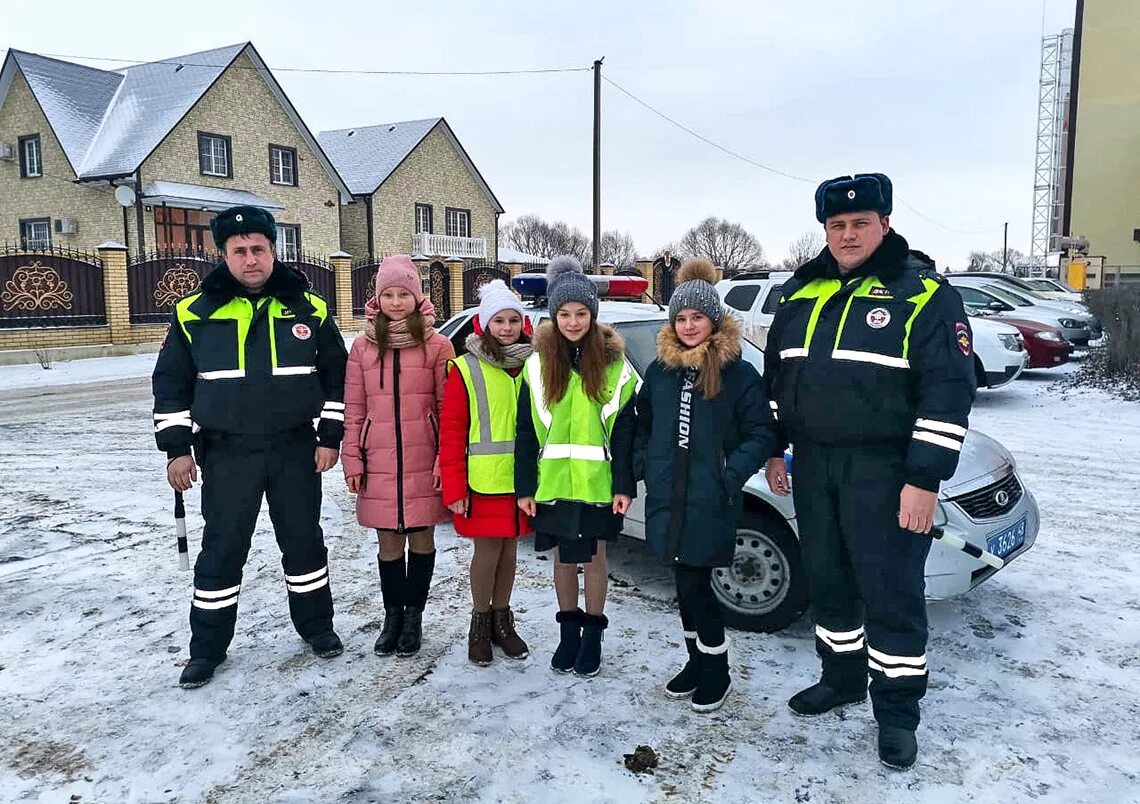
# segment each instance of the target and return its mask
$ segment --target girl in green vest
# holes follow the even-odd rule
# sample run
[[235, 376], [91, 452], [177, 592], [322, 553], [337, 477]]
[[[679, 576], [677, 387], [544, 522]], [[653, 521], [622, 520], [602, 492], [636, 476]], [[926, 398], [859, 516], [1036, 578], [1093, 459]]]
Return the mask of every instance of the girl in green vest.
[[452, 362], [445, 388], [440, 431], [440, 461], [443, 501], [450, 508], [456, 533], [474, 543], [470, 575], [473, 608], [468, 640], [469, 661], [479, 666], [491, 664], [494, 646], [498, 646], [508, 658], [522, 659], [528, 656], [528, 647], [515, 631], [510, 602], [516, 569], [518, 538], [533, 532], [529, 517], [517, 507], [514, 489], [514, 446], [518, 400], [523, 364], [532, 352], [531, 327], [519, 298], [500, 280], [493, 280], [480, 288], [480, 304], [474, 320], [475, 331], [466, 337], [466, 353]]
[[[609, 622], [603, 613], [609, 578], [604, 544], [617, 538], [636, 488], [632, 467], [632, 445], [635, 425], [634, 398], [636, 376], [624, 353], [623, 339], [610, 327], [598, 322], [598, 293], [575, 259], [564, 256], [553, 259], [547, 269], [548, 309], [553, 322], [544, 322], [535, 333], [534, 352], [525, 364], [519, 401], [515, 447], [515, 486], [519, 507], [535, 520], [536, 551], [555, 550], [554, 580], [559, 610], [560, 640], [550, 664], [555, 671], [593, 677], [600, 671], [602, 634]], [[578, 565], [585, 566], [585, 611], [579, 608]]]

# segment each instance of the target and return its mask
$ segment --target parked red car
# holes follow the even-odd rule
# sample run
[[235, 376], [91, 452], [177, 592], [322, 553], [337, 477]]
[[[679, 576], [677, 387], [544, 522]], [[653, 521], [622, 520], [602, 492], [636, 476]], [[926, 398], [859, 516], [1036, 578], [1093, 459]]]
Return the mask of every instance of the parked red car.
[[1003, 316], [999, 322], [1015, 327], [1021, 332], [1029, 358], [1028, 369], [1056, 367], [1067, 362], [1074, 348], [1072, 343], [1064, 339], [1058, 328], [1039, 322], [1015, 318], [1007, 318]]

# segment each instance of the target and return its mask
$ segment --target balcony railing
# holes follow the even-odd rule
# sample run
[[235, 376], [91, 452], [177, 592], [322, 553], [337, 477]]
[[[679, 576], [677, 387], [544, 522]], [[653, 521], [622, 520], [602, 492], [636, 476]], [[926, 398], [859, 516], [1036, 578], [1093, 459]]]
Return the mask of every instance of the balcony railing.
[[486, 238], [458, 237], [421, 232], [413, 235], [412, 248], [414, 252], [428, 256], [448, 256], [466, 258], [478, 258], [485, 259], [487, 255], [487, 249]]

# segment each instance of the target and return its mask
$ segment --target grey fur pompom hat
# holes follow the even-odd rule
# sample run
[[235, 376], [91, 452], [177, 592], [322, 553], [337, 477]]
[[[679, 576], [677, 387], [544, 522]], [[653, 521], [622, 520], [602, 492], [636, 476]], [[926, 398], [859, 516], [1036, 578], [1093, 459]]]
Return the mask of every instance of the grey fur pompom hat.
[[579, 302], [588, 308], [593, 319], [597, 321], [599, 310], [599, 299], [596, 285], [586, 276], [579, 262], [571, 256], [563, 255], [552, 259], [546, 268], [548, 308], [552, 316], [556, 314], [559, 308], [570, 302]]
[[669, 303], [669, 322], [675, 324], [677, 316], [682, 310], [691, 309], [701, 312], [711, 320], [715, 328], [719, 329], [724, 319], [725, 311], [720, 297], [715, 287], [717, 276], [716, 268], [707, 259], [698, 258], [688, 260], [678, 269], [677, 279], [679, 283], [674, 290]]

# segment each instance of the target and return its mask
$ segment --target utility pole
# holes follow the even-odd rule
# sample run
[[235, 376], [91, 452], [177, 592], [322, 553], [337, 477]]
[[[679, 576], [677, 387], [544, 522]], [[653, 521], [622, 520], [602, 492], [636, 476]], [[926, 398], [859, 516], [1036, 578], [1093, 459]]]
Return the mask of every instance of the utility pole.
[[1008, 222], [1004, 222], [1003, 247], [1003, 256], [1002, 269], [1005, 273], [1008, 261]]
[[592, 229], [593, 251], [593, 272], [600, 271], [601, 205], [600, 191], [601, 145], [601, 70], [604, 57], [595, 61], [593, 66], [594, 76], [594, 118], [593, 141], [593, 222]]

